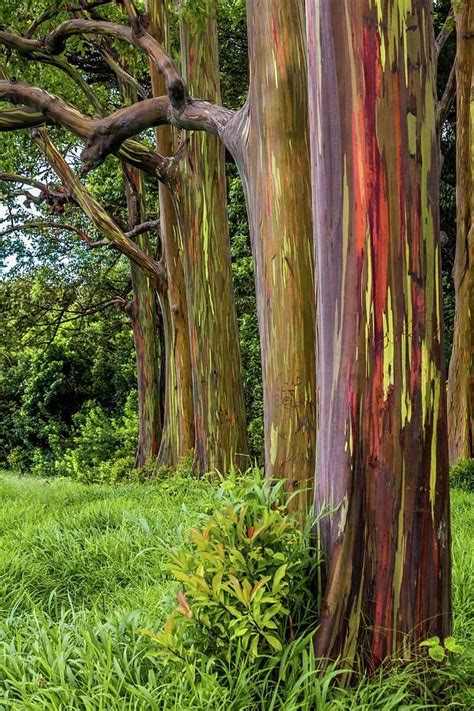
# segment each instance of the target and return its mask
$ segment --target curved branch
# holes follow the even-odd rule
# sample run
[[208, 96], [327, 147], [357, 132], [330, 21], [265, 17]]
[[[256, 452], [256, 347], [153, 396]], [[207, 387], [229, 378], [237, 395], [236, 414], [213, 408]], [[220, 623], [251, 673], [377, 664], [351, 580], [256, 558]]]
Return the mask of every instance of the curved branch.
[[69, 104], [43, 90], [24, 83], [5, 80], [0, 80], [0, 98], [15, 104], [22, 104], [19, 108], [0, 111], [0, 132], [40, 126], [46, 124], [61, 125], [87, 142], [81, 156], [85, 172], [99, 166], [110, 153], [117, 154], [127, 161], [166, 182], [171, 160], [163, 157], [135, 141], [126, 140], [151, 126], [169, 123], [169, 102], [167, 98], [149, 99], [119, 110], [101, 119], [85, 115]]
[[109, 4], [112, 0], [94, 0], [88, 4], [82, 0], [78, 6], [65, 4], [64, 7], [59, 6], [54, 6], [49, 8], [42, 13], [39, 18], [33, 21], [26, 31], [25, 37], [31, 38], [36, 30], [44, 23], [62, 11], [73, 13], [93, 10], [95, 8], [102, 5]]
[[[77, 35], [91, 35], [95, 38], [99, 35], [120, 39], [134, 46], [146, 54], [164, 77], [169, 103], [166, 122], [182, 129], [207, 131], [218, 135], [224, 139], [224, 129], [235, 112], [207, 101], [199, 100], [189, 96], [184, 81], [175, 64], [161, 46], [145, 29], [143, 16], [136, 15], [133, 19], [133, 28], [117, 23], [93, 19], [78, 19], [66, 20], [41, 40], [34, 40], [26, 38], [17, 38], [13, 40], [10, 34], [9, 41], [30, 52], [34, 49], [53, 56], [60, 54], [64, 51], [68, 38]], [[159, 124], [149, 123], [146, 128]]]
[[54, 229], [70, 231], [74, 233], [82, 239], [90, 249], [96, 246], [104, 246], [108, 244], [110, 245], [110, 242], [103, 241], [100, 245], [92, 240], [83, 230], [73, 225], [66, 223], [60, 223], [49, 221], [34, 221], [26, 223], [20, 225], [16, 225], [0, 233], [0, 238], [21, 230], [38, 229]]
[[[158, 43], [139, 23], [133, 28], [116, 23], [92, 19], [75, 19], [65, 21], [54, 30], [37, 43], [37, 47], [53, 55], [61, 54], [64, 50], [68, 38], [74, 35], [103, 35], [124, 40], [147, 54], [163, 75], [170, 100], [174, 109], [181, 110], [186, 102], [187, 94], [184, 82], [174, 62]], [[25, 40], [29, 42], [37, 42], [33, 40]]]
[[148, 221], [141, 223], [125, 233], [129, 239], [133, 239], [138, 236], [146, 232], [155, 231], [159, 230], [160, 224], [160, 220], [148, 220]]
[[0, 180], [11, 182], [19, 183], [33, 187], [43, 192], [47, 190], [47, 185], [41, 182], [30, 177], [24, 176], [19, 174], [11, 173], [0, 173]]
[[447, 117], [455, 95], [456, 87], [456, 60], [454, 60], [441, 98], [437, 103], [436, 112], [437, 130], [440, 131]]
[[34, 40], [16, 36], [4, 29], [0, 29], [0, 44], [16, 51], [31, 61], [36, 61], [53, 66], [61, 70], [71, 78], [87, 98], [97, 114], [101, 115], [103, 110], [101, 105], [94, 93], [79, 71], [65, 60], [64, 58], [53, 56], [41, 50], [37, 44], [39, 40]]
[[439, 33], [436, 38], [435, 45], [436, 55], [439, 55], [446, 42], [453, 30], [455, 26], [454, 12], [452, 6]]
[[61, 186], [51, 186], [29, 177], [11, 173], [0, 173], [0, 181], [4, 181], [28, 185], [40, 191], [37, 196], [27, 191], [18, 191], [16, 195], [24, 195], [26, 199], [24, 204], [27, 206], [31, 203], [40, 205], [46, 202], [52, 209], [53, 214], [63, 214], [65, 204], [75, 202], [69, 193]]
[[130, 259], [146, 272], [157, 290], [164, 293], [167, 288], [166, 273], [162, 264], [155, 261], [143, 252], [120, 228], [105, 210], [93, 197], [81, 183], [49, 138], [44, 129], [33, 129], [32, 134], [34, 140], [63, 184], [70, 192], [78, 204], [95, 225], [116, 248]]

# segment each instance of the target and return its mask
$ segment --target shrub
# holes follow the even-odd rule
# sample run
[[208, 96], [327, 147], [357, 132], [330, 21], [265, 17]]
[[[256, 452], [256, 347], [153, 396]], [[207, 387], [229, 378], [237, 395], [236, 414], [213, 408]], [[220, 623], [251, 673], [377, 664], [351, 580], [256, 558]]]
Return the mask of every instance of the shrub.
[[313, 584], [319, 559], [312, 547], [310, 525], [302, 529], [300, 520], [289, 514], [282, 481], [272, 485], [265, 481], [261, 471], [257, 470], [243, 479], [231, 474], [220, 486], [216, 511], [203, 518], [202, 524], [191, 531], [189, 542], [171, 553], [169, 568], [182, 587], [178, 594], [178, 606], [169, 618], [163, 631], [158, 636], [143, 630], [157, 640], [171, 659], [181, 665], [184, 660], [197, 664], [226, 659], [227, 663], [260, 658], [278, 665], [286, 643], [315, 619], [317, 595]]
[[87, 482], [113, 482], [120, 481], [128, 477], [134, 465], [134, 460], [138, 425], [136, 395], [134, 390], [127, 400], [122, 418], [112, 418], [98, 405], [90, 403], [74, 417], [75, 433], [72, 439], [72, 446], [65, 452], [64, 456], [55, 462], [56, 473]]
[[451, 467], [450, 476], [451, 486], [461, 489], [467, 492], [474, 493], [474, 459], [461, 459], [456, 464]]

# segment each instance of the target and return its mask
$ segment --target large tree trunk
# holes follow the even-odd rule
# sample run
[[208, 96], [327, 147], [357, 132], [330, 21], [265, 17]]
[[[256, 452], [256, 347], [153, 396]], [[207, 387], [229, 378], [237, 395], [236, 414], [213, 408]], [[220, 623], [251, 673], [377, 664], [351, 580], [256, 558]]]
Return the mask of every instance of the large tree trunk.
[[[256, 292], [261, 345], [264, 401], [265, 467], [268, 477], [287, 478], [289, 490], [303, 492], [310, 487], [314, 474], [315, 418], [315, 321], [312, 244], [309, 148], [307, 125], [307, 99], [303, 4], [300, 0], [247, 0], [250, 72], [251, 78], [249, 99], [245, 110], [237, 115], [232, 130], [236, 138], [234, 146], [230, 145], [242, 176], [247, 203], [255, 268]], [[294, 503], [294, 507], [306, 507], [310, 497], [304, 492]]]
[[456, 4], [457, 51], [456, 66], [457, 98], [457, 133], [456, 137], [457, 189], [457, 230], [455, 262], [453, 271], [456, 303], [454, 327], [453, 349], [450, 363], [448, 385], [448, 414], [449, 454], [451, 463], [455, 463], [459, 458], [474, 458], [474, 413], [473, 409], [474, 393], [473, 336], [474, 332], [474, 291], [473, 287], [474, 271], [474, 183], [473, 179], [474, 161], [473, 151], [474, 141], [474, 116], [473, 112], [474, 92], [474, 3], [465, 0]]
[[[178, 167], [177, 183], [182, 221], [194, 394], [195, 444], [195, 467], [202, 472], [215, 468], [225, 473], [232, 464], [242, 466], [246, 464], [247, 443], [238, 328], [233, 289], [227, 211], [224, 148], [217, 136], [195, 131], [191, 135]], [[217, 30], [215, 15], [217, 3], [212, 2], [208, 9], [208, 17], [202, 19], [202, 26], [197, 29], [184, 21], [181, 26], [181, 49], [183, 75], [191, 95], [203, 96], [212, 101], [220, 101]]]
[[[174, 465], [195, 447], [194, 428], [193, 391], [187, 305], [183, 260], [183, 250], [177, 217], [170, 190], [160, 182], [159, 189], [160, 221], [161, 238], [168, 279], [168, 288], [167, 295], [161, 298], [165, 334], [166, 358], [165, 411], [162, 442], [158, 458], [158, 464]], [[149, 31], [165, 49], [169, 49], [167, 0], [148, 0], [147, 5], [149, 16]], [[175, 130], [170, 126], [163, 126], [155, 129], [157, 148], [161, 155], [170, 156], [174, 154], [176, 146], [174, 138]], [[163, 96], [166, 92], [163, 77], [154, 64], [150, 62], [153, 96]]]
[[446, 418], [442, 337], [438, 200], [438, 151], [436, 138], [432, 31], [429, 0], [340, 0], [306, 0], [307, 13], [315, 252], [317, 275], [317, 342], [318, 422], [315, 503], [316, 512], [326, 505], [332, 513], [321, 520], [321, 545], [326, 562], [325, 590], [316, 647], [318, 656], [353, 658], [356, 652], [366, 654], [368, 665], [376, 665], [387, 656], [435, 633], [443, 638], [450, 631], [450, 533]]
[[[142, 269], [131, 262], [132, 300], [127, 310], [131, 319], [136, 357], [137, 374], [139, 435], [135, 466], [140, 467], [156, 459], [159, 449], [162, 431], [160, 393], [160, 380], [157, 309], [155, 289], [149, 278]], [[130, 230], [145, 221], [144, 192], [143, 178], [140, 170], [124, 166], [123, 170], [127, 202], [128, 218], [128, 226]], [[152, 256], [149, 236], [145, 233], [137, 236], [136, 241], [141, 250], [147, 255]]]

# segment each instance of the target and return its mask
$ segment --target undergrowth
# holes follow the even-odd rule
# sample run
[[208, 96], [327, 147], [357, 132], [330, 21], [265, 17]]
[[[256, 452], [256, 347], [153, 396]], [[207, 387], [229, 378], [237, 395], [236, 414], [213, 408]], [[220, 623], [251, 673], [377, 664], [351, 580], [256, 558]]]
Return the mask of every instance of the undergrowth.
[[[259, 649], [256, 656], [232, 654], [191, 655], [178, 665], [155, 639], [176, 607], [178, 584], [174, 576], [177, 570], [192, 575], [199, 536], [189, 543], [190, 528], [206, 530], [219, 511], [240, 521], [241, 511], [255, 505], [255, 495], [225, 485], [217, 487], [208, 480], [196, 480], [184, 474], [150, 484], [133, 483], [119, 486], [85, 485], [65, 479], [42, 480], [2, 476], [0, 484], [0, 710], [26, 711], [80, 709], [86, 711], [147, 711], [177, 709], [292, 711], [298, 709], [364, 709], [372, 711], [395, 709], [474, 709], [474, 663], [472, 645], [474, 634], [474, 553], [472, 543], [474, 524], [474, 495], [456, 490], [452, 494], [453, 530], [455, 637], [465, 652], [437, 663], [426, 658], [408, 663], [392, 660], [370, 677], [360, 673], [348, 690], [337, 684], [345, 670], [336, 664], [319, 676], [310, 632], [296, 638], [284, 624], [289, 615], [276, 616], [277, 637], [286, 643]], [[274, 546], [266, 546], [271, 551], [251, 583], [272, 575], [262, 586], [272, 595], [277, 570], [282, 581], [290, 581]], [[289, 524], [288, 533], [298, 539], [287, 546], [287, 558], [300, 545], [300, 571], [305, 570], [305, 541]], [[236, 523], [219, 531], [238, 548]], [[189, 586], [183, 580], [185, 600], [196, 610]], [[197, 645], [203, 628], [190, 630], [191, 644]], [[282, 588], [282, 608], [295, 611]], [[223, 566], [221, 584], [225, 586], [229, 570]], [[243, 527], [249, 540], [249, 527], [247, 518]], [[279, 522], [288, 521], [282, 508]], [[188, 551], [178, 565], [175, 558]]]

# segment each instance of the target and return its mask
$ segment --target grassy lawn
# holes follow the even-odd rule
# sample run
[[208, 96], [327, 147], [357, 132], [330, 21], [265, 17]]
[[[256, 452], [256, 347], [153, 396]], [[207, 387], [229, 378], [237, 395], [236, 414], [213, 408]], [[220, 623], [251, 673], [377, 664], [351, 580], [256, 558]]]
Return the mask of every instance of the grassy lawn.
[[[150, 485], [133, 484], [124, 486], [83, 485], [67, 480], [45, 481], [4, 476], [0, 476], [0, 709], [79, 709], [90, 710], [131, 709], [144, 711], [158, 709], [297, 709], [305, 706], [249, 702], [238, 684], [228, 692], [200, 689], [198, 683], [169, 679], [155, 642], [139, 632], [142, 627], [159, 629], [175, 600], [176, 586], [164, 567], [168, 549], [184, 536], [201, 515], [213, 508], [214, 491], [210, 484], [183, 477]], [[471, 648], [474, 637], [474, 495], [454, 491], [452, 496], [453, 528], [455, 637], [465, 649], [457, 673], [459, 692], [454, 688], [450, 708], [474, 708], [474, 697], [459, 679], [474, 671]], [[410, 678], [410, 668], [382, 672], [373, 680], [362, 679], [349, 691], [324, 691], [318, 709], [415, 709], [448, 707], [433, 703], [433, 696], [423, 696], [423, 689], [430, 679]], [[439, 676], [440, 688], [454, 683], [448, 669], [443, 666], [431, 673]]]

